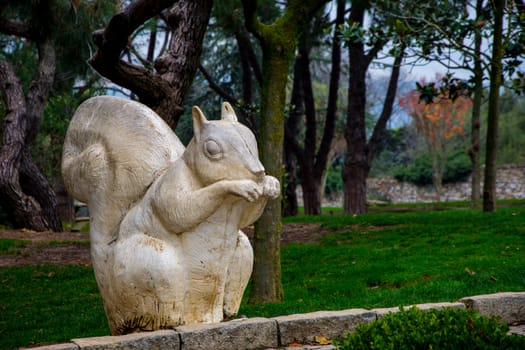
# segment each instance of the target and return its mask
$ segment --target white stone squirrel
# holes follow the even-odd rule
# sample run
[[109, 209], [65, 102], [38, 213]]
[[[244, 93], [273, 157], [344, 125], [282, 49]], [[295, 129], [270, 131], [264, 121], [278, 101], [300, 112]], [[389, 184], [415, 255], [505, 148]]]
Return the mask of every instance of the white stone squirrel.
[[101, 96], [89, 99], [80, 105], [73, 117], [66, 135], [62, 163], [62, 172], [66, 188], [73, 197], [87, 204], [90, 212], [90, 233], [92, 262], [112, 334], [122, 334], [136, 331], [169, 328], [182, 324], [218, 322], [237, 313], [253, 267], [253, 252], [248, 239], [239, 229], [251, 224], [260, 216], [267, 201], [281, 195], [278, 179], [266, 175], [259, 160], [255, 137], [249, 129], [238, 122], [234, 111], [228, 103], [222, 104], [221, 121], [208, 121], [197, 106], [192, 109], [194, 137], [186, 148], [163, 120], [151, 110], [138, 102], [110, 96]]

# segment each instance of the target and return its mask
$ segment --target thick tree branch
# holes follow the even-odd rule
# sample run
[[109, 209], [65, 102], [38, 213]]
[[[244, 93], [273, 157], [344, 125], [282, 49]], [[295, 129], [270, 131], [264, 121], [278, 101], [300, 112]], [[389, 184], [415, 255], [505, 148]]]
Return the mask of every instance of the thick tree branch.
[[[304, 164], [306, 161], [305, 153], [304, 150], [298, 142], [296, 137], [285, 137], [284, 143], [285, 142], [287, 146], [288, 147], [289, 147], [297, 158], [300, 164]], [[290, 126], [285, 124], [285, 135], [292, 135], [294, 131], [290, 131]]]
[[28, 122], [31, 128], [26, 136], [26, 142], [29, 144], [33, 140], [36, 135], [36, 132], [40, 126], [43, 116], [45, 104], [48, 99], [53, 85], [56, 67], [56, 55], [54, 46], [50, 39], [45, 40], [45, 41], [38, 43], [38, 50], [39, 62], [37, 72], [35, 78], [32, 82], [28, 91], [26, 100], [27, 105], [27, 109], [26, 113], [29, 120]]
[[383, 106], [382, 112], [374, 128], [373, 133], [368, 143], [368, 150], [367, 155], [369, 164], [371, 164], [378, 150], [382, 136], [386, 128], [386, 125], [392, 113], [394, 101], [395, 100], [400, 71], [405, 49], [403, 45], [400, 52], [396, 57], [393, 64], [390, 78]]
[[241, 0], [243, 7], [245, 21], [245, 25], [249, 32], [256, 36], [260, 41], [263, 37], [260, 26], [261, 24], [257, 18], [256, 14], [257, 4], [258, 2], [255, 0]]
[[249, 35], [244, 26], [236, 33], [236, 39], [238, 43], [239, 49], [243, 55], [245, 55], [250, 66], [260, 87], [262, 83], [262, 71], [258, 61], [254, 50], [249, 39]]
[[[183, 111], [182, 106], [188, 90], [198, 67], [198, 61], [202, 47], [202, 40], [208, 21], [213, 0], [200, 0], [196, 1], [184, 0], [138, 0], [133, 2], [121, 12], [113, 17], [106, 28], [93, 33], [93, 38], [99, 49], [89, 62], [97, 71], [117, 84], [129, 89], [139, 97], [140, 101], [155, 110], [171, 127], [175, 127]], [[158, 58], [155, 63], [156, 74], [144, 68], [127, 63], [120, 59], [121, 54], [128, 44], [128, 39], [133, 32], [147, 20], [158, 15], [173, 29], [168, 53]]]
[[341, 66], [341, 38], [338, 34], [338, 27], [344, 23], [345, 11], [345, 0], [337, 0], [337, 11], [335, 23], [335, 28], [332, 46], [332, 54], [331, 58], [332, 66], [330, 76], [328, 102], [324, 130], [320, 145], [316, 156], [316, 160], [314, 166], [314, 171], [316, 174], [322, 174], [325, 170], [328, 161], [328, 157], [335, 131], [335, 127], [337, 108], [339, 86]]
[[33, 40], [36, 38], [35, 34], [32, 30], [30, 25], [26, 23], [14, 20], [10, 20], [0, 16], [0, 32], [9, 35], [13, 35]]
[[122, 11], [113, 17], [105, 29], [99, 30], [93, 33], [93, 38], [99, 49], [95, 55], [89, 62], [95, 67], [99, 62], [114, 62], [119, 59], [121, 53], [127, 45], [129, 36], [140, 26], [146, 21], [160, 13], [164, 9], [174, 4], [176, 0], [137, 0], [132, 2]]
[[[20, 185], [20, 179], [18, 170], [22, 161], [24, 151], [26, 146], [25, 141], [26, 136], [31, 126], [27, 118], [25, 118], [26, 110], [26, 105], [21, 84], [16, 75], [14, 68], [7, 61], [0, 61], [0, 87], [4, 94], [4, 99], [7, 113], [4, 118], [3, 143], [0, 153], [0, 196], [1, 202], [5, 209], [11, 213], [18, 226], [24, 227], [30, 227], [37, 230], [46, 230], [46, 225], [41, 216], [32, 214], [40, 212], [40, 206], [32, 197], [25, 194]], [[27, 218], [26, 222], [22, 222], [20, 218]]]
[[217, 84], [213, 78], [202, 65], [201, 63], [199, 66], [199, 71], [201, 72], [208, 83], [209, 86], [221, 97], [225, 100], [234, 105], [238, 105], [238, 101], [230, 94], [223, 89]]

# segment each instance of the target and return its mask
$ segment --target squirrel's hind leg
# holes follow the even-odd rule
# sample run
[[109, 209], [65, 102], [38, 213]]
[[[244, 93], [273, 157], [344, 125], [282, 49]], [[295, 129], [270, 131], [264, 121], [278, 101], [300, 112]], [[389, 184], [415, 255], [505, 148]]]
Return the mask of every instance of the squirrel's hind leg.
[[185, 296], [184, 268], [181, 259], [182, 253], [178, 244], [164, 241], [138, 232], [125, 239], [121, 239], [116, 243], [114, 265], [108, 266], [109, 272], [113, 277], [113, 294], [105, 298], [108, 317], [114, 323], [115, 333], [122, 334], [135, 330], [145, 331], [168, 328], [172, 328], [184, 323], [183, 319]]
[[240, 306], [244, 292], [251, 276], [253, 265], [253, 250], [248, 238], [243, 232], [239, 230], [238, 233], [237, 243], [228, 268], [226, 279], [224, 298], [223, 309], [225, 319], [230, 319], [236, 316]]

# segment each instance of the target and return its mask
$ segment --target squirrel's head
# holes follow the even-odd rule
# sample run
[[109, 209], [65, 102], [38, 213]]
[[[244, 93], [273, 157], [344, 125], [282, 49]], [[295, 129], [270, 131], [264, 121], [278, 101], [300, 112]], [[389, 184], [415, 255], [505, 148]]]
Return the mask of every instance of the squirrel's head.
[[216, 121], [208, 121], [199, 107], [194, 106], [192, 110], [194, 137], [188, 146], [186, 156], [190, 157], [190, 165], [203, 184], [207, 185], [222, 180], [252, 180], [257, 182], [262, 181], [265, 175], [263, 166], [259, 160], [256, 140], [252, 132], [245, 126], [238, 122], [235, 112], [229, 103], [224, 102], [221, 111], [221, 119]]

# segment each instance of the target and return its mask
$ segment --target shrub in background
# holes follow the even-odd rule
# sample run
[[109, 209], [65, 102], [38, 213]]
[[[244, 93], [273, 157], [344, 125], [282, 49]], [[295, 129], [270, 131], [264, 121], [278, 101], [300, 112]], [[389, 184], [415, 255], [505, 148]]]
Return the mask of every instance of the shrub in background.
[[390, 313], [376, 321], [366, 324], [362, 324], [357, 327], [354, 333], [348, 333], [344, 338], [333, 342], [340, 349], [344, 350], [357, 349], [442, 349], [446, 350], [465, 349], [525, 349], [525, 337], [520, 337], [516, 335], [508, 335], [508, 326], [497, 319], [483, 316], [476, 313], [460, 309], [447, 308], [440, 310], [433, 309], [426, 311], [414, 307], [395, 313]]
[[[414, 161], [405, 166], [396, 168], [394, 171], [394, 177], [399, 181], [410, 182], [422, 186], [432, 184], [432, 165], [430, 157], [427, 153], [425, 153], [414, 159]], [[442, 178], [443, 183], [451, 183], [465, 181], [471, 173], [471, 163], [467, 154], [463, 151], [457, 151], [448, 155], [445, 171]]]

